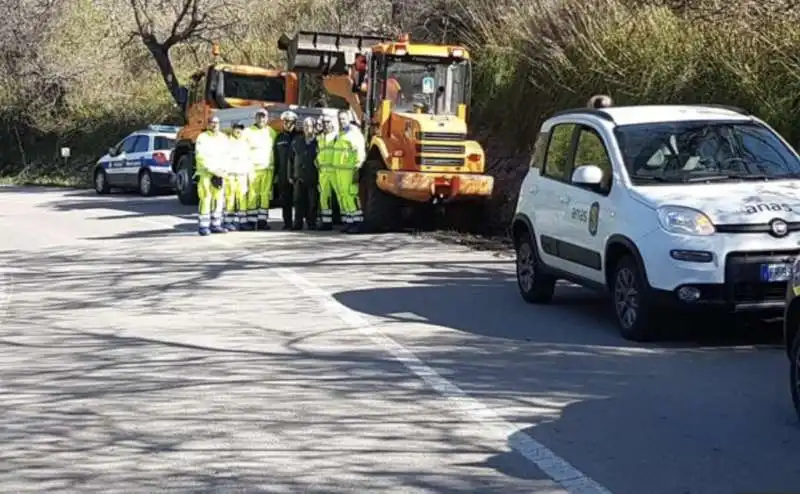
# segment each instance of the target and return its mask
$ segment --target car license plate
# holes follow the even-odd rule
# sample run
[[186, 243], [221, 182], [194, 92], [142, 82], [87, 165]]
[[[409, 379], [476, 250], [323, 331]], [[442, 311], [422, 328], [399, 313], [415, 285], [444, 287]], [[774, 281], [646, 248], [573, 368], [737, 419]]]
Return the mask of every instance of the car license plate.
[[781, 264], [761, 264], [761, 280], [765, 282], [780, 282], [787, 281], [791, 275], [791, 264], [779, 263]]

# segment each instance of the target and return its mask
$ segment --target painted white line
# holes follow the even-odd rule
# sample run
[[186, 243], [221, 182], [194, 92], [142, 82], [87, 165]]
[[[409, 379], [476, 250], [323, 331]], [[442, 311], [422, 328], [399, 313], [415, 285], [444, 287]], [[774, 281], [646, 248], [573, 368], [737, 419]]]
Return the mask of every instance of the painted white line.
[[[385, 334], [359, 313], [338, 302], [333, 296], [292, 269], [286, 268], [272, 268], [276, 274], [299, 290], [302, 294], [323, 306], [349, 326], [360, 331], [379, 347], [383, 349], [451, 403], [467, 419], [480, 425], [483, 429], [490, 430], [501, 439], [506, 439], [509, 446], [535, 465], [546, 475], [561, 486], [570, 494], [612, 494], [609, 490], [589, 477], [545, 446], [537, 441], [479, 401], [471, 397], [459, 387], [442, 376], [397, 341]], [[210, 240], [231, 247], [235, 246], [224, 237], [211, 235]], [[148, 223], [156, 221], [148, 219]]]

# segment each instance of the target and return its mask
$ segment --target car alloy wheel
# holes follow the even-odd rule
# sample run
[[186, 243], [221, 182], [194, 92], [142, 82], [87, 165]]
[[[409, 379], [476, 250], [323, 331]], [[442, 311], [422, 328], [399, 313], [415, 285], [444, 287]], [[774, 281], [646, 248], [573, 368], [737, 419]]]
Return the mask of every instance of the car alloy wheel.
[[149, 195], [152, 186], [151, 179], [149, 173], [143, 173], [140, 179], [140, 193], [143, 195]]
[[523, 291], [529, 292], [533, 289], [535, 278], [535, 258], [529, 242], [522, 242], [517, 253], [517, 275], [519, 284]]
[[103, 172], [97, 172], [95, 175], [95, 185], [96, 191], [101, 191], [104, 189], [105, 185], [105, 177]]
[[636, 284], [635, 275], [631, 269], [624, 267], [617, 271], [614, 286], [614, 301], [618, 319], [625, 328], [631, 328], [635, 324], [638, 315], [639, 301], [639, 293]]

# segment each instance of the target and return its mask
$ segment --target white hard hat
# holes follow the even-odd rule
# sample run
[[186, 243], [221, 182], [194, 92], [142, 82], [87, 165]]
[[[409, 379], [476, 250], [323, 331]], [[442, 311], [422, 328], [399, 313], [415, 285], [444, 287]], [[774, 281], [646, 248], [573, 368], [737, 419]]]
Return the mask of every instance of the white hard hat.
[[296, 113], [290, 110], [287, 110], [282, 113], [280, 119], [286, 121], [295, 121], [299, 118], [298, 117]]
[[259, 108], [256, 112], [256, 115], [259, 115], [268, 116], [268, 114], [267, 110], [263, 108]]

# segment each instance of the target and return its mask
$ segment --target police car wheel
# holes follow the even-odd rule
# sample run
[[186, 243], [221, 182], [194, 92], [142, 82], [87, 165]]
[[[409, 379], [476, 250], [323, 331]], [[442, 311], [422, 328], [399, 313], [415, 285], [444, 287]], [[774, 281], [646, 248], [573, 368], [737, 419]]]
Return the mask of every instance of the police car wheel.
[[544, 270], [534, 243], [530, 237], [520, 240], [516, 250], [516, 270], [518, 286], [521, 296], [526, 302], [536, 304], [548, 303], [552, 301], [554, 293], [556, 279]]
[[193, 172], [193, 165], [191, 155], [185, 154], [179, 158], [176, 175], [176, 187], [175, 185], [176, 194], [181, 204], [186, 205], [197, 205], [199, 202], [196, 187], [193, 182], [192, 176]]
[[800, 420], [800, 331], [798, 331], [794, 338], [794, 341], [791, 348], [791, 359], [790, 378], [791, 394], [795, 410], [799, 420]]
[[626, 339], [639, 342], [650, 341], [656, 337], [656, 329], [654, 323], [654, 310], [646, 295], [644, 278], [632, 256], [625, 256], [617, 262], [611, 282], [611, 290], [613, 306], [620, 328], [620, 334]]
[[152, 178], [151, 174], [149, 170], [144, 170], [140, 172], [138, 180], [138, 191], [141, 196], [148, 197], [154, 195], [155, 191], [155, 187], [153, 185]]
[[98, 194], [108, 194], [110, 191], [110, 187], [108, 183], [107, 175], [105, 171], [101, 169], [95, 170], [94, 179], [94, 183], [95, 189]]

